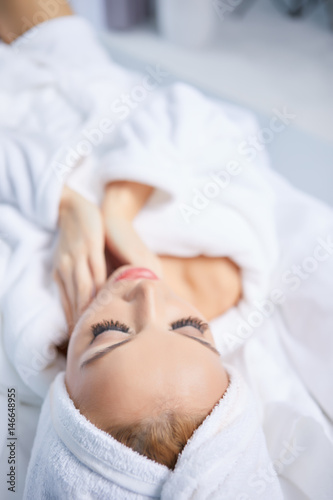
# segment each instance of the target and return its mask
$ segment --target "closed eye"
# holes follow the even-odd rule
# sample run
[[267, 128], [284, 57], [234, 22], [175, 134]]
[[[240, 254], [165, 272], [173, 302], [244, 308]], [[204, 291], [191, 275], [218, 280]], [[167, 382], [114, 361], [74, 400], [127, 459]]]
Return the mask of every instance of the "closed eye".
[[[178, 328], [172, 328], [171, 324], [171, 331], [174, 329], [176, 334], [188, 338], [192, 340], [200, 343], [213, 352], [218, 356], [220, 356], [219, 351], [215, 347], [205, 340], [196, 336], [190, 335], [179, 330], [184, 326], [190, 324], [199, 330], [200, 329], [198, 326], [194, 326], [193, 317], [190, 321], [189, 318], [173, 323]], [[136, 335], [129, 335], [128, 337], [121, 341], [115, 344], [110, 345], [105, 347], [101, 350], [97, 352], [90, 358], [85, 361], [81, 364], [81, 369], [88, 365], [94, 361], [99, 359], [123, 345], [135, 340]], [[209, 326], [205, 323], [201, 324], [201, 320], [198, 319], [201, 329]], [[181, 326], [179, 326], [179, 322], [181, 322]], [[106, 330], [110, 330], [107, 327]]]
[[204, 333], [209, 327], [209, 325], [205, 322], [195, 317], [190, 316], [187, 318], [185, 318], [172, 323], [171, 322], [171, 326], [172, 330], [174, 330], [185, 327], [186, 326], [192, 326], [197, 329], [202, 333]]
[[[125, 324], [118, 321], [109, 320], [105, 320], [105, 321], [92, 325], [91, 330], [93, 336], [92, 343], [96, 338], [97, 336], [107, 331], [119, 331], [125, 333], [133, 333], [130, 327]], [[189, 317], [178, 320], [170, 324], [171, 330], [176, 330], [184, 327], [191, 326], [203, 333], [209, 328], [209, 325], [205, 322], [195, 317], [189, 316]]]
[[130, 328], [126, 325], [125, 324], [118, 321], [109, 320], [105, 320], [105, 321], [92, 325], [91, 330], [91, 332], [93, 336], [92, 343], [96, 338], [97, 336], [105, 332], [106, 331], [119, 331], [124, 333], [128, 333], [130, 332]]

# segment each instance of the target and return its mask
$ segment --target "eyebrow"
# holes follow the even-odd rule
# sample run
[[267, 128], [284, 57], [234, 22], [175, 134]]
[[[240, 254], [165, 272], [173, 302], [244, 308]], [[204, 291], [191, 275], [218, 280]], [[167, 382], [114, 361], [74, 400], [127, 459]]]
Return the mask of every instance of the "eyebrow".
[[[115, 344], [113, 344], [99, 351], [94, 355], [90, 358], [82, 363], [80, 367], [81, 369], [89, 364], [94, 361], [101, 358], [110, 352], [123, 345], [134, 340], [137, 336], [133, 336], [129, 338]], [[218, 350], [213, 346], [209, 343], [199, 338], [179, 332], [174, 329], [174, 332], [185, 337], [192, 339], [200, 343], [212, 351], [219, 356], [221, 355]]]

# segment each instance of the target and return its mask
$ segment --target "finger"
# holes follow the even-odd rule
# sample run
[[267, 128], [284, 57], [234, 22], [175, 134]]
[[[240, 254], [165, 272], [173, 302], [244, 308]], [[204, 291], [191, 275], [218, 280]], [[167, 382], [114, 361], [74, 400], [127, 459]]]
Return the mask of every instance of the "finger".
[[60, 275], [58, 271], [54, 271], [54, 279], [58, 287], [60, 295], [61, 302], [63, 307], [67, 323], [70, 331], [73, 327], [73, 314], [68, 296], [67, 295], [65, 287]]
[[65, 255], [61, 257], [58, 266], [58, 271], [66, 292], [74, 316], [75, 315], [76, 307], [76, 298], [74, 280], [74, 271], [73, 269], [74, 265], [72, 260], [69, 255]]
[[92, 297], [94, 285], [92, 276], [89, 264], [86, 258], [80, 258], [76, 264], [74, 274], [75, 291], [76, 295], [77, 314], [80, 315], [83, 311], [88, 305]]
[[104, 253], [104, 249], [100, 251], [91, 252], [89, 258], [89, 262], [96, 290], [97, 291], [102, 287], [106, 280], [107, 274], [106, 261]]

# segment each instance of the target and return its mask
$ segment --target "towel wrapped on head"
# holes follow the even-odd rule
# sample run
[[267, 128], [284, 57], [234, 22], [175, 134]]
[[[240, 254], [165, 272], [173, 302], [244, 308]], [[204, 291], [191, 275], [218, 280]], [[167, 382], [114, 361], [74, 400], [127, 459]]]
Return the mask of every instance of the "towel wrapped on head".
[[269, 458], [263, 433], [256, 413], [254, 401], [244, 381], [236, 371], [228, 368], [230, 382], [226, 392], [201, 425], [197, 428], [179, 456], [174, 470], [151, 460], [119, 442], [110, 435], [99, 429], [86, 419], [74, 405], [66, 390], [64, 373], [60, 373], [53, 383], [42, 408], [27, 476], [24, 498], [38, 500], [46, 498], [75, 499], [110, 498], [120, 500], [159, 498], [166, 500], [203, 500], [208, 499], [257, 500], [269, 498], [275, 500], [283, 498], [278, 481]]

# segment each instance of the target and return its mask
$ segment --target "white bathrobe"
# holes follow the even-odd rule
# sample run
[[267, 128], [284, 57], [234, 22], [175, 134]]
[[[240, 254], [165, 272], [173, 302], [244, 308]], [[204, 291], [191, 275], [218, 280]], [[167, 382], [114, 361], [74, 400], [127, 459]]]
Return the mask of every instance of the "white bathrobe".
[[[122, 94], [142, 83], [144, 77], [134, 76], [109, 61], [83, 20], [73, 17], [42, 24], [34, 36], [11, 47], [0, 46], [1, 79], [0, 86], [0, 202], [0, 309], [2, 317], [1, 388], [6, 395], [8, 387], [15, 386], [25, 414], [27, 404], [32, 408], [26, 421], [33, 431], [39, 406], [56, 374], [65, 368], [65, 360], [53, 349], [66, 333], [65, 319], [51, 274], [59, 199], [63, 183], [67, 183], [91, 200], [100, 202], [103, 183], [118, 179], [128, 179], [153, 185], [157, 190], [135, 220], [135, 228], [152, 251], [187, 257], [200, 254], [231, 257], [242, 269], [244, 296], [238, 306], [212, 322], [212, 330], [223, 359], [238, 368], [248, 382], [258, 407], [271, 459], [278, 474], [285, 499], [325, 499], [333, 495], [331, 472], [333, 465], [332, 431], [333, 405], [331, 394], [333, 340], [332, 336], [333, 316], [332, 310], [333, 228], [332, 211], [322, 204], [298, 192], [270, 170], [265, 153], [260, 151], [250, 163], [242, 147], [248, 135], [258, 133], [252, 115], [235, 107], [207, 99], [195, 90], [181, 84], [150, 92], [125, 118], [119, 107]], [[18, 445], [21, 468], [20, 491], [32, 438], [23, 437], [24, 423], [20, 417], [21, 441]], [[261, 474], [256, 487], [261, 495], [271, 478]], [[0, 470], [6, 470], [6, 452], [4, 446]], [[1, 434], [1, 446], [7, 436]]]

